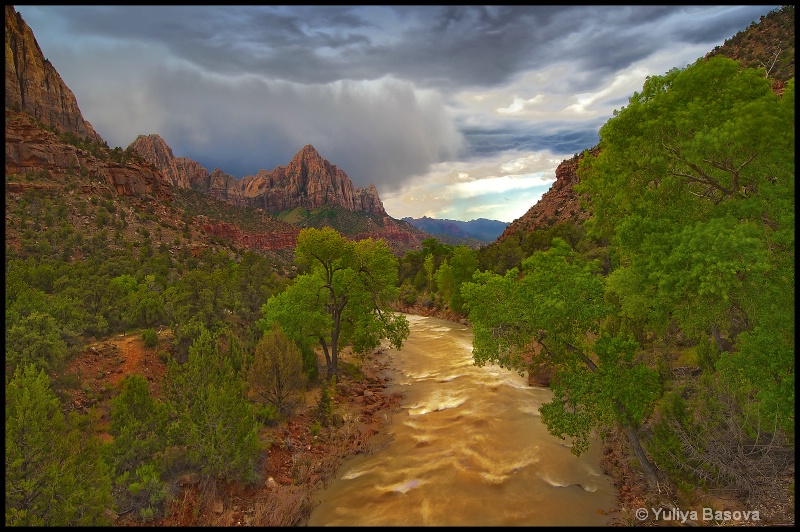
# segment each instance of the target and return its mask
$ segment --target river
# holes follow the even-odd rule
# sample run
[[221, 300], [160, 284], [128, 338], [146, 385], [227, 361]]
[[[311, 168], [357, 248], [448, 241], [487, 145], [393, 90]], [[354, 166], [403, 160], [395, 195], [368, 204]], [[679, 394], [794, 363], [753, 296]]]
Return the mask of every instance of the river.
[[599, 445], [595, 444], [580, 457], [573, 456], [567, 443], [549, 434], [540, 419], [538, 407], [553, 396], [549, 389], [528, 386], [526, 378], [496, 366], [476, 367], [472, 360], [472, 330], [464, 325], [435, 318], [407, 315], [411, 332], [401, 350], [384, 347], [394, 369], [386, 373], [392, 379], [388, 391], [404, 394], [400, 410], [394, 413], [385, 428], [392, 440], [374, 453], [349, 459], [341, 465], [334, 480], [317, 495], [320, 502], [310, 516], [308, 526], [525, 526], [576, 525], [602, 526], [610, 523], [609, 513], [615, 509], [618, 494], [611, 480], [599, 467]]

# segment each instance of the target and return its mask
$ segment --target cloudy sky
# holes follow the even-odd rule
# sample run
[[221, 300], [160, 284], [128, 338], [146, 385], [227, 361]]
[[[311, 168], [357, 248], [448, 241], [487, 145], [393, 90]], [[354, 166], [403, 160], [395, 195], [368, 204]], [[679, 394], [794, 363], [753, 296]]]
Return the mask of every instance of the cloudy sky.
[[212, 172], [216, 167], [238, 178], [287, 163], [305, 144], [312, 144], [324, 158], [345, 171], [357, 187], [374, 183], [389, 215], [470, 220], [483, 217], [512, 223], [538, 201], [554, 180], [559, 162], [598, 143], [598, 129], [641, 88], [647, 76], [663, 74], [674, 67], [683, 68], [779, 6], [749, 6], [177, 6], [15, 6], [34, 33], [43, 52], [75, 94], [83, 114], [110, 146], [126, 147], [140, 134], [159, 133], [178, 157], [191, 157]]

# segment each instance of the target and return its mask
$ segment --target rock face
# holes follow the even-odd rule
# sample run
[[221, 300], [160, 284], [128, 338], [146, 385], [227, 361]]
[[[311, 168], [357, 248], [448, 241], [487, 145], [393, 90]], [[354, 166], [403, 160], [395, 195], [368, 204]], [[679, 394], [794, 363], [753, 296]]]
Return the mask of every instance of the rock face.
[[148, 162], [161, 171], [169, 183], [180, 188], [200, 190], [206, 192], [209, 187], [209, 172], [197, 162], [185, 157], [174, 157], [172, 150], [162, 138], [156, 134], [138, 136], [130, 146]]
[[104, 143], [103, 139], [96, 133], [90, 123], [83, 119], [74, 94], [65, 84], [51, 63], [44, 57], [32, 31], [12, 6], [6, 5], [5, 10], [5, 44], [6, 48], [5, 101], [6, 108], [23, 111], [31, 115], [46, 125], [54, 127], [64, 133], [71, 133], [81, 138], [88, 137], [100, 143]]
[[207, 193], [213, 197], [237, 206], [243, 206], [247, 203], [245, 203], [239, 181], [233, 176], [224, 172], [219, 169], [215, 169], [208, 178], [208, 182]]
[[207, 221], [199, 227], [203, 232], [210, 235], [224, 238], [229, 240], [238, 246], [249, 249], [266, 250], [277, 250], [290, 248], [294, 248], [297, 243], [297, 239], [300, 229], [286, 224], [286, 229], [259, 233], [243, 231], [240, 227], [228, 223]]
[[[533, 206], [521, 217], [512, 222], [499, 237], [499, 241], [519, 232], [531, 232], [538, 228], [550, 227], [559, 223], [569, 220], [582, 224], [589, 216], [589, 212], [582, 210], [580, 206], [580, 198], [573, 188], [580, 180], [577, 174], [577, 168], [584, 155], [580, 153], [578, 156], [561, 162], [556, 170], [556, 180], [551, 187], [534, 206]], [[600, 151], [597, 146], [588, 151], [594, 156]]]
[[86, 151], [60, 141], [56, 135], [41, 129], [31, 116], [24, 113], [6, 109], [5, 176], [30, 173], [37, 174], [45, 170], [53, 179], [61, 175], [84, 173], [90, 177], [108, 185], [119, 194], [128, 196], [146, 194], [163, 199], [171, 199], [171, 193], [161, 173], [151, 167], [133, 163], [121, 163], [101, 160]]
[[337, 205], [353, 212], [363, 212], [380, 216], [387, 216], [374, 185], [370, 185], [367, 189], [356, 188], [345, 172], [323, 158], [312, 145], [306, 145], [293, 158], [287, 166], [279, 166], [271, 171], [262, 170], [253, 176], [245, 176], [242, 181], [244, 185], [243, 194], [250, 204], [270, 212], [279, 212], [301, 207], [309, 210], [328, 205]]
[[158, 134], [145, 135], [140, 135], [130, 146], [147, 161], [162, 172], [171, 184], [183, 188], [191, 188], [209, 194], [218, 199], [240, 206], [254, 206], [269, 212], [281, 212], [300, 207], [310, 210], [320, 207], [333, 205], [342, 207], [351, 212], [361, 212], [383, 217], [387, 215], [374, 185], [370, 184], [367, 188], [355, 187], [345, 172], [323, 158], [312, 145], [307, 145], [296, 154], [287, 166], [279, 166], [271, 171], [261, 169], [254, 175], [248, 175], [239, 180], [217, 168], [209, 175], [206, 169], [191, 159], [175, 157], [171, 149]]

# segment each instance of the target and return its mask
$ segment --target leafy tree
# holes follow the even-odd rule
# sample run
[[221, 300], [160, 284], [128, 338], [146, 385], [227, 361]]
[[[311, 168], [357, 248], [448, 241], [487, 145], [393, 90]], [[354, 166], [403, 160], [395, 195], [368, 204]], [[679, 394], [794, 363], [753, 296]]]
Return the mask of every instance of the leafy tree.
[[236, 267], [234, 282], [237, 286], [236, 296], [238, 305], [243, 315], [247, 321], [254, 321], [258, 319], [262, 304], [280, 287], [281, 283], [267, 259], [251, 251], [245, 251]]
[[454, 246], [453, 253], [449, 260], [453, 281], [453, 291], [448, 301], [448, 303], [453, 310], [457, 312], [463, 312], [463, 299], [460, 289], [463, 283], [471, 281], [473, 274], [478, 268], [478, 259], [475, 251], [465, 246]]
[[662, 333], [674, 324], [693, 342], [713, 341], [720, 354], [717, 367], [732, 382], [738, 382], [744, 397], [757, 396], [759, 401], [741, 405], [745, 412], [754, 407], [778, 420], [778, 426], [792, 434], [794, 426], [794, 80], [789, 81], [782, 97], [773, 92], [761, 69], [744, 69], [729, 59], [717, 57], [649, 78], [642, 89], [601, 128], [599, 154], [585, 157], [578, 172], [582, 179], [577, 191], [590, 194], [593, 216], [587, 224], [594, 235], [608, 238], [620, 258], [620, 268], [610, 274], [609, 292], [618, 326], [640, 336], [650, 329]]
[[35, 312], [20, 319], [6, 334], [6, 362], [7, 370], [13, 372], [15, 368], [31, 364], [48, 371], [60, 369], [67, 353], [67, 346], [60, 336], [60, 329], [55, 319], [49, 315], [39, 312]]
[[436, 268], [435, 263], [435, 258], [433, 254], [426, 255], [424, 262], [424, 267], [426, 274], [427, 283], [426, 287], [429, 292], [432, 292], [433, 290], [434, 273]]
[[306, 383], [306, 376], [303, 370], [303, 359], [300, 350], [285, 334], [279, 324], [275, 323], [269, 332], [264, 333], [263, 337], [256, 347], [254, 360], [247, 373], [251, 394], [261, 403], [269, 403], [275, 406], [280, 414], [287, 414], [295, 404], [301, 400]]
[[448, 259], [445, 259], [436, 271], [433, 277], [434, 277], [438, 293], [446, 304], [450, 304], [456, 291], [453, 269], [450, 265]]
[[185, 273], [181, 279], [165, 291], [166, 311], [171, 319], [180, 358], [185, 356], [191, 343], [196, 339], [201, 329], [217, 332], [224, 328], [226, 311], [230, 311], [232, 306], [231, 292], [228, 286], [229, 277], [227, 266], [210, 272], [200, 267]]
[[244, 394], [242, 383], [226, 358], [219, 355], [215, 337], [201, 326], [198, 337], [189, 348], [188, 361], [180, 366], [173, 358], [168, 361], [166, 380], [166, 391], [169, 406], [175, 421], [170, 428], [170, 439], [177, 445], [185, 446], [187, 459], [199, 468], [201, 473], [211, 479], [226, 479], [251, 481], [256, 478], [255, 464], [261, 449], [257, 431], [258, 426], [251, 408]]
[[[632, 449], [652, 484], [657, 483], [655, 470], [644, 453], [636, 430], [651, 413], [660, 391], [657, 374], [636, 359], [637, 342], [623, 337], [601, 334], [600, 326], [608, 311], [604, 298], [604, 284], [596, 262], [583, 259], [562, 240], [555, 238], [549, 251], [536, 253], [524, 261], [522, 275], [515, 267], [503, 276], [487, 272], [475, 273], [475, 282], [463, 284], [462, 290], [474, 332], [473, 353], [476, 364], [494, 363], [523, 372], [531, 359], [535, 363], [545, 362], [555, 370], [551, 383], [554, 399], [541, 407], [542, 420], [552, 434], [562, 438], [571, 436], [575, 455], [584, 452], [593, 433], [617, 425], [624, 429]], [[534, 343], [540, 346], [538, 357], [532, 355]]]
[[329, 376], [337, 374], [339, 348], [351, 342], [356, 352], [364, 352], [379, 346], [381, 338], [387, 337], [393, 346], [400, 347], [408, 334], [408, 323], [404, 316], [391, 313], [386, 308], [388, 303], [397, 300], [397, 260], [383, 241], [368, 239], [352, 243], [331, 228], [301, 230], [295, 251], [297, 264], [308, 269], [306, 273], [298, 276], [284, 292], [271, 297], [263, 307], [263, 318], [259, 322], [264, 331], [274, 322], [280, 323], [286, 334], [300, 346], [307, 346], [313, 341], [319, 343], [325, 356]]
[[30, 364], [17, 369], [5, 388], [6, 410], [6, 526], [81, 526], [110, 524], [105, 511], [111, 508], [111, 480], [107, 466], [101, 457], [99, 441], [76, 426], [80, 420], [76, 418], [65, 420], [58, 400], [51, 388], [49, 378], [45, 372]]

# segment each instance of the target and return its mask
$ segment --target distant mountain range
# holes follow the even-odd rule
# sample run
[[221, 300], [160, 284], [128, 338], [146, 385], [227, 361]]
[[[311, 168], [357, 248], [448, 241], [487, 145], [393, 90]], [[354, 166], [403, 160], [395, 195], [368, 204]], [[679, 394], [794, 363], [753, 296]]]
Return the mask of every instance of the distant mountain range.
[[481, 218], [472, 220], [467, 222], [455, 220], [443, 219], [434, 219], [425, 216], [417, 219], [410, 217], [401, 218], [415, 227], [433, 235], [444, 235], [457, 238], [475, 239], [484, 242], [494, 242], [502, 233], [508, 227], [509, 223]]

